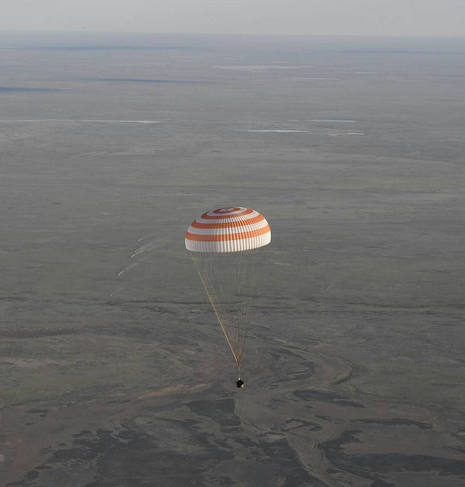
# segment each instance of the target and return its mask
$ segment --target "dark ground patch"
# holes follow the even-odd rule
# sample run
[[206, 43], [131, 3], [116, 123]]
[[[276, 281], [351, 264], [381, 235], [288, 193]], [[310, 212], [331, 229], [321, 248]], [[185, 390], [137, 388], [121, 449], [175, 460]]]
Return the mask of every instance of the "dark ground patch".
[[[43, 453], [50, 455], [48, 459], [27, 474], [20, 480], [9, 483], [7, 487], [42, 487], [48, 485], [75, 485], [81, 469], [90, 467], [95, 473], [92, 480], [86, 483], [86, 487], [145, 487], [149, 485], [160, 485], [171, 487], [183, 485], [195, 487], [204, 485], [204, 473], [222, 461], [231, 457], [225, 450], [216, 447], [205, 434], [197, 432], [188, 425], [180, 421], [161, 420], [153, 417], [155, 426], [151, 429], [132, 421], [124, 422], [119, 430], [100, 429], [95, 431], [84, 430], [73, 435], [72, 447]], [[195, 450], [182, 451], [188, 444], [195, 445]], [[171, 433], [172, 437], [167, 440], [166, 432], [175, 430], [178, 436]], [[161, 421], [161, 432], [157, 434], [156, 422]], [[55, 483], [59, 479], [62, 484]]]
[[358, 430], [346, 430], [339, 438], [323, 443], [319, 446], [325, 453], [328, 460], [339, 469], [344, 470], [358, 476], [378, 482], [378, 486], [392, 486], [396, 484], [387, 483], [383, 484], [384, 480], [380, 477], [400, 472], [427, 472], [434, 471], [443, 476], [451, 475], [465, 478], [465, 461], [436, 457], [425, 455], [411, 455], [391, 453], [387, 454], [378, 454], [374, 453], [366, 454], [357, 454], [349, 455], [344, 453], [343, 448], [345, 444], [361, 442], [356, 435], [362, 432]]
[[293, 393], [300, 399], [307, 401], [316, 401], [332, 403], [336, 405], [343, 406], [359, 408], [364, 408], [363, 404], [352, 401], [346, 399], [342, 396], [336, 393], [311, 390], [298, 390]]
[[194, 413], [198, 415], [207, 417], [224, 427], [228, 428], [235, 427], [239, 427], [241, 424], [241, 420], [235, 413], [235, 406], [234, 399], [230, 398], [225, 399], [220, 399], [212, 401], [208, 400], [202, 401], [195, 401], [187, 403], [187, 407]]
[[428, 429], [432, 429], [432, 425], [427, 423], [401, 418], [381, 419], [362, 418], [360, 419], [354, 419], [349, 422], [354, 422], [366, 424], [378, 424], [388, 426], [415, 426], [419, 428], [424, 430]]
[[[308, 473], [302, 464], [295, 451], [284, 437], [279, 440], [271, 442], [263, 440], [263, 441], [254, 442], [247, 438], [235, 437], [234, 440], [246, 447], [251, 457], [260, 464], [265, 466], [276, 475], [283, 478], [282, 487], [327, 487], [327, 484]], [[265, 486], [258, 477], [255, 479], [251, 478], [252, 485]]]
[[313, 422], [301, 420], [301, 419], [292, 418], [292, 419], [287, 420], [284, 427], [282, 427], [282, 431], [286, 431], [286, 432], [295, 430], [303, 428], [306, 428], [306, 431], [319, 431], [323, 428], [318, 424]]

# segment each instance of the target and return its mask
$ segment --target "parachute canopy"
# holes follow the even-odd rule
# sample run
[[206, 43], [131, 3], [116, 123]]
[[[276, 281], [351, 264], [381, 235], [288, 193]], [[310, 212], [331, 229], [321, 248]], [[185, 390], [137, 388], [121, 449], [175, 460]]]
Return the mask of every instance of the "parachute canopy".
[[186, 234], [185, 239], [186, 249], [193, 252], [210, 252], [219, 253], [245, 251], [259, 248], [271, 243], [271, 229], [265, 217], [251, 208], [239, 207], [224, 207], [205, 213], [193, 221]]
[[263, 254], [260, 249], [271, 242], [271, 229], [263, 215], [250, 208], [231, 206], [221, 208], [207, 212], [192, 222], [185, 236], [186, 249], [190, 251], [203, 285], [223, 331], [240, 371], [246, 336], [252, 319], [253, 303], [262, 267]]

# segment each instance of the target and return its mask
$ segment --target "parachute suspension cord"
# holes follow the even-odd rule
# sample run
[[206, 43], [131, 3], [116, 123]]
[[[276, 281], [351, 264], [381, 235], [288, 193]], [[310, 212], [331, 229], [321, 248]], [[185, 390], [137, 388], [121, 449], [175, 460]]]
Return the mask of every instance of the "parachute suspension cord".
[[214, 298], [212, 292], [211, 285], [208, 285], [201, 272], [199, 268], [198, 261], [194, 259], [197, 269], [198, 273], [203, 284], [210, 302], [214, 310], [222, 330], [224, 334], [231, 351], [240, 369], [240, 362], [233, 347], [229, 338], [222, 320]]
[[204, 253], [192, 252], [192, 256], [201, 280], [228, 344], [239, 368], [241, 364], [247, 334], [252, 317], [252, 304], [263, 260], [262, 252], [252, 251], [217, 253]]

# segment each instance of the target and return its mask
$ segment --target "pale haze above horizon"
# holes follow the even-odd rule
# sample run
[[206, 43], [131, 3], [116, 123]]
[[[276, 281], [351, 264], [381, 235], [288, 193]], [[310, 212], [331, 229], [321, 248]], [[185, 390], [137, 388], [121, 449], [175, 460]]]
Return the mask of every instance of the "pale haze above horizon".
[[42, 2], [25, 1], [2, 2], [2, 15], [0, 19], [0, 31], [107, 31], [161, 33], [314, 35], [437, 37], [465, 37], [465, 0], [283, 0], [279, 1], [267, 0], [131, 0], [46, 0]]

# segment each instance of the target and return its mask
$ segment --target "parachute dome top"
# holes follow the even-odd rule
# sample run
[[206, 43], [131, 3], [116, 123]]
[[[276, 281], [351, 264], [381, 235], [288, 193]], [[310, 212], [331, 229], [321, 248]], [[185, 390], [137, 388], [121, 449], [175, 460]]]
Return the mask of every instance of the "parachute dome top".
[[185, 243], [186, 249], [193, 252], [208, 253], [217, 253], [238, 252], [256, 249], [268, 245], [271, 241], [271, 229], [263, 215], [250, 208], [233, 206], [219, 208], [205, 213], [192, 222], [185, 236]]

